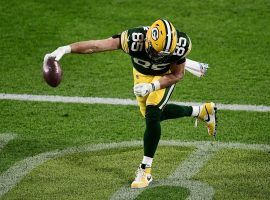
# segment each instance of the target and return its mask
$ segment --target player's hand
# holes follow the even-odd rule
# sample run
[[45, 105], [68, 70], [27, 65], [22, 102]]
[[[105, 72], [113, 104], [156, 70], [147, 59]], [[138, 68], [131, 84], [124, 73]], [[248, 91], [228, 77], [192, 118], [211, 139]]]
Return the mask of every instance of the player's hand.
[[71, 52], [71, 48], [68, 44], [68, 46], [65, 46], [57, 48], [56, 50], [51, 53], [45, 55], [44, 59], [44, 63], [50, 58], [54, 58], [54, 60], [59, 61], [63, 56], [64, 55]]
[[134, 93], [136, 96], [143, 97], [147, 95], [153, 91], [154, 90], [153, 85], [154, 84], [148, 83], [139, 83], [141, 84], [136, 84], [133, 89], [134, 89]]

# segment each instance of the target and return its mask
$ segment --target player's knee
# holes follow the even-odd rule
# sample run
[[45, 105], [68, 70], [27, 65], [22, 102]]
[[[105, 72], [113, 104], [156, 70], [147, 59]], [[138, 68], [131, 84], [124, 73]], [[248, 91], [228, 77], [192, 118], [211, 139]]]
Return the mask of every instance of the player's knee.
[[151, 123], [156, 122], [160, 122], [161, 114], [161, 109], [160, 111], [159, 107], [152, 105], [148, 105], [146, 108], [145, 116], [146, 120], [146, 122], [150, 122]]

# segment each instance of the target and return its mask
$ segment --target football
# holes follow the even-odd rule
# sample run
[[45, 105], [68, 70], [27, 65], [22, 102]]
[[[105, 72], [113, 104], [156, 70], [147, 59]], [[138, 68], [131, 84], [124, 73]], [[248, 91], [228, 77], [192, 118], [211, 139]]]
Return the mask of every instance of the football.
[[43, 65], [43, 76], [44, 78], [47, 83], [48, 84], [53, 87], [57, 87], [60, 83], [62, 79], [62, 71], [60, 65], [58, 61], [54, 60], [54, 58], [49, 58]]

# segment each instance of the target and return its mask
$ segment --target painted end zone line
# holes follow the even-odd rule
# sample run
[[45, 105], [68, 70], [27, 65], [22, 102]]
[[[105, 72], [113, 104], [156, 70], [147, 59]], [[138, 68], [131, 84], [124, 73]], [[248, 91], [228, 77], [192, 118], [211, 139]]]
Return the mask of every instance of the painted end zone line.
[[[50, 102], [72, 103], [87, 104], [99, 104], [120, 105], [137, 105], [137, 101], [129, 99], [109, 98], [87, 97], [76, 97], [60, 96], [44, 95], [40, 95], [18, 94], [10, 94], [0, 93], [0, 100], [8, 100], [29, 101]], [[223, 110], [244, 111], [267, 112], [270, 112], [270, 106], [258, 105], [250, 105], [228, 104], [218, 104], [217, 102], [217, 106], [219, 110]], [[181, 105], [188, 105], [190, 106], [195, 105], [199, 105], [202, 103], [192, 102], [177, 102], [173, 101], [170, 103], [173, 103]]]

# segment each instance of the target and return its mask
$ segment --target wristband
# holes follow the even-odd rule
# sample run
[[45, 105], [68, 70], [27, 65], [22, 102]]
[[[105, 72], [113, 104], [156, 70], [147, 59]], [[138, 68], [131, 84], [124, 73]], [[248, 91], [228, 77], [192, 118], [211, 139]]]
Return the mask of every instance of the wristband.
[[50, 57], [54, 57], [56, 61], [58, 61], [66, 54], [71, 53], [71, 46], [69, 45], [66, 46], [58, 47], [55, 51], [50, 54]]
[[66, 46], [60, 47], [64, 50], [65, 54], [71, 53], [71, 47], [72, 46], [68, 45]]
[[153, 91], [159, 90], [160, 88], [160, 82], [157, 80], [151, 83]]

